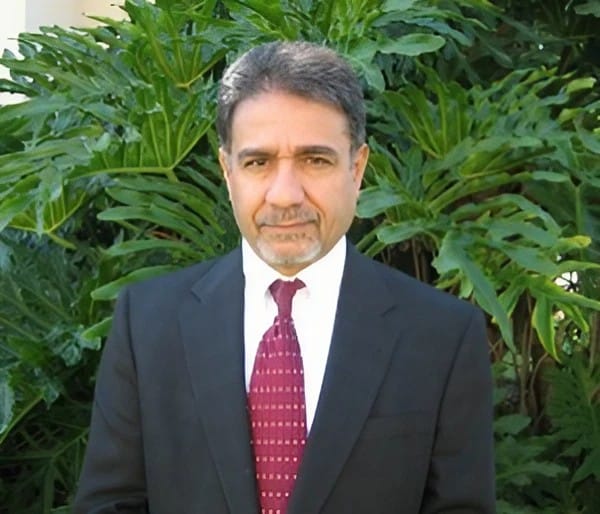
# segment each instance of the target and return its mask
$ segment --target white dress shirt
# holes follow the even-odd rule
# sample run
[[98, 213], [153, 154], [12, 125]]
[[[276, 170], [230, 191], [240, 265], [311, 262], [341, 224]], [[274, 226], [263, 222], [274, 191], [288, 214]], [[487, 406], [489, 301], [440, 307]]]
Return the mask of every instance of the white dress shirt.
[[297, 291], [293, 299], [292, 314], [302, 355], [304, 371], [307, 429], [310, 430], [317, 406], [330, 346], [346, 254], [346, 240], [343, 236], [329, 253], [294, 276], [283, 276], [260, 259], [246, 241], [242, 240], [243, 271], [245, 279], [244, 306], [245, 369], [246, 387], [248, 391], [256, 352], [263, 335], [272, 324], [277, 312], [277, 307], [268, 289], [276, 279], [291, 280], [298, 278], [307, 286]]

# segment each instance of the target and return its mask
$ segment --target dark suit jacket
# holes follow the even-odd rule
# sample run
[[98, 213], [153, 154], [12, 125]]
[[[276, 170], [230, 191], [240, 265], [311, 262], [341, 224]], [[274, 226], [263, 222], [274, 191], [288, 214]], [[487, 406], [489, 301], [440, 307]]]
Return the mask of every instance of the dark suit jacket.
[[[482, 314], [469, 304], [420, 283], [395, 270], [365, 258], [349, 246], [329, 356], [317, 410], [290, 505], [289, 514], [460, 514], [494, 512], [491, 377]], [[222, 258], [132, 286], [121, 295], [98, 373], [90, 439], [73, 513], [232, 514], [258, 514], [246, 405], [243, 347], [243, 279], [239, 249]]]

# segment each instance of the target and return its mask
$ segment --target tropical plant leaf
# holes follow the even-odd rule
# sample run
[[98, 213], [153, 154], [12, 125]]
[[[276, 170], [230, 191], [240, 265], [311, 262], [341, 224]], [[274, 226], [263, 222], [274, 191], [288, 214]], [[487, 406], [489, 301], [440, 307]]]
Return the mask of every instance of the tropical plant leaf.
[[13, 410], [15, 401], [14, 392], [9, 382], [10, 376], [6, 371], [0, 371], [0, 434], [6, 431], [13, 417]]
[[377, 48], [379, 51], [386, 54], [399, 54], [409, 56], [417, 56], [424, 53], [438, 51], [445, 43], [444, 38], [435, 35], [420, 33], [415, 33], [406, 35], [394, 40], [387, 41]]
[[600, 426], [597, 422], [600, 418], [600, 399], [598, 395], [598, 383], [600, 383], [600, 367], [596, 364], [590, 368], [583, 363], [580, 357], [576, 356], [566, 363], [564, 367], [550, 373], [550, 378], [553, 385], [553, 391], [548, 404], [548, 412], [555, 428], [557, 436], [564, 440], [573, 443], [568, 453], [578, 456], [583, 454], [583, 460], [572, 479], [576, 481], [580, 481], [592, 475], [600, 481], [600, 472], [598, 448], [600, 448]]

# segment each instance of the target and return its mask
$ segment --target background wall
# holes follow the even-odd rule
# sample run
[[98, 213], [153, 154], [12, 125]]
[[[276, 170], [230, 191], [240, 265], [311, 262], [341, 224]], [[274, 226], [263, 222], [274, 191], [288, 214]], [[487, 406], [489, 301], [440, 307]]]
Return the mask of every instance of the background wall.
[[27, 31], [33, 31], [42, 25], [55, 24], [65, 26], [90, 26], [97, 22], [86, 17], [85, 14], [108, 16], [115, 18], [123, 18], [123, 11], [118, 7], [124, 0], [19, 0], [26, 4], [26, 22], [25, 26]]

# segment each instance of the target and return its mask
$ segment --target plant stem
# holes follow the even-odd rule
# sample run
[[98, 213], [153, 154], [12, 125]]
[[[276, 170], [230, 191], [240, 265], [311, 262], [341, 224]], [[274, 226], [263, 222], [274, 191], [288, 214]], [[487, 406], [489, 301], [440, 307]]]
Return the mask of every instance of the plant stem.
[[416, 278], [420, 281], [422, 280], [422, 276], [420, 268], [419, 256], [417, 251], [415, 238], [413, 238], [410, 243], [413, 262], [415, 273]]
[[600, 350], [600, 313], [594, 311], [590, 316], [590, 333], [589, 335], [590, 339], [589, 346], [589, 369], [593, 370], [597, 363], [597, 357]]

